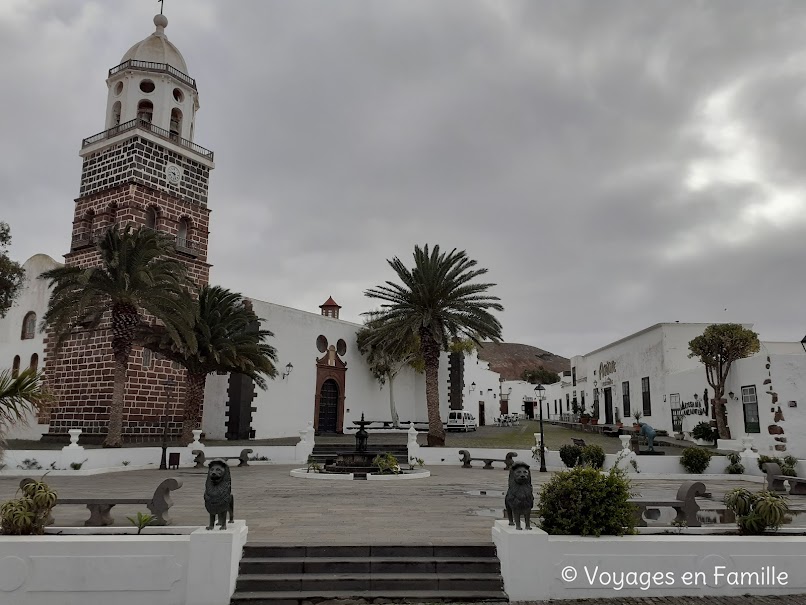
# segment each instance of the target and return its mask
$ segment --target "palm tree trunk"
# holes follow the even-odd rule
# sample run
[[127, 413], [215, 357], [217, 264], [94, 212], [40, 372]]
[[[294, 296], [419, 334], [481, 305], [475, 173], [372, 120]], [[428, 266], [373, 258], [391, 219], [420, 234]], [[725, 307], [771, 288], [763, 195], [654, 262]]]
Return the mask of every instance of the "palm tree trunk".
[[439, 387], [438, 376], [440, 348], [428, 329], [420, 329], [420, 336], [425, 368], [426, 382], [426, 401], [428, 414], [429, 430], [427, 438], [428, 445], [432, 447], [445, 447], [445, 434], [439, 408]]
[[113, 393], [110, 408], [110, 415], [107, 435], [103, 447], [122, 447], [122, 425], [128, 362], [132, 348], [135, 328], [139, 321], [139, 315], [137, 309], [131, 305], [117, 304], [112, 308], [112, 346], [115, 363]]
[[391, 419], [393, 424], [393, 428], [399, 428], [399, 416], [396, 411], [393, 390], [394, 375], [389, 373], [389, 383], [390, 405], [390, 409]]
[[201, 419], [200, 411], [203, 403], [206, 380], [206, 374], [188, 373], [186, 383], [187, 387], [186, 391], [181, 436], [181, 441], [182, 445], [187, 445], [193, 441], [192, 431], [200, 428]]

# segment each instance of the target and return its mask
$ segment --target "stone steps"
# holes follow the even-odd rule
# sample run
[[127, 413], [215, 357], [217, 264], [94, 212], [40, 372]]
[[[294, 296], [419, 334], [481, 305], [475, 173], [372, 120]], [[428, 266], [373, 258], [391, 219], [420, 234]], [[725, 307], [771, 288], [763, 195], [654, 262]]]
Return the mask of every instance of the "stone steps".
[[377, 599], [385, 603], [390, 602], [413, 603], [443, 603], [494, 601], [504, 602], [508, 600], [505, 594], [500, 591], [485, 592], [481, 591], [437, 591], [415, 590], [405, 591], [354, 591], [346, 598], [343, 592], [336, 591], [246, 592], [236, 594], [233, 598], [232, 605], [299, 605], [306, 601], [315, 603], [319, 601], [341, 599], [357, 600], [362, 599], [367, 602], [371, 602]]
[[449, 546], [284, 546], [247, 544], [240, 565], [240, 572], [232, 602], [237, 605], [270, 603], [274, 605], [298, 605], [305, 601], [314, 602], [332, 599], [354, 599], [419, 602], [506, 600], [498, 561], [492, 544]]

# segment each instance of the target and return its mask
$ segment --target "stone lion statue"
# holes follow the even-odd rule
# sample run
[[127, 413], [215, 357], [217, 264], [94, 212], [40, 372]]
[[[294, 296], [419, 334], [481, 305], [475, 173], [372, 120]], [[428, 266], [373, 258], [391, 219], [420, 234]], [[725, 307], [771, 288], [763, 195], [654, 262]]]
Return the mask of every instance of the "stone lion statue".
[[234, 500], [231, 490], [231, 477], [229, 467], [225, 460], [214, 459], [209, 464], [204, 496], [205, 507], [210, 516], [209, 524], [206, 530], [212, 530], [215, 525], [216, 515], [218, 519], [219, 529], [226, 529], [227, 521], [227, 513], [229, 513], [229, 521], [233, 522], [234, 508]]
[[510, 526], [515, 525], [517, 530], [521, 530], [521, 517], [523, 517], [525, 529], [531, 530], [530, 520], [531, 512], [534, 503], [534, 499], [530, 468], [525, 462], [515, 462], [510, 469], [508, 490], [505, 499], [505, 505]]

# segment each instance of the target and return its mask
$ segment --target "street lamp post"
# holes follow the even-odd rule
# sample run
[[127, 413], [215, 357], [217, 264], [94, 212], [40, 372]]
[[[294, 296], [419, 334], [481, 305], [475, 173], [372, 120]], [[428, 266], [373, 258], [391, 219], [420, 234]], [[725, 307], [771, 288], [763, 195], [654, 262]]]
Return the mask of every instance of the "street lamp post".
[[168, 412], [170, 405], [171, 396], [176, 383], [173, 377], [169, 377], [163, 384], [166, 395], [166, 400], [163, 417], [163, 431], [161, 448], [162, 448], [161, 460], [159, 470], [167, 470], [167, 458], [168, 436]]
[[545, 388], [542, 384], [538, 384], [535, 389], [537, 396], [539, 408], [540, 441], [540, 467], [539, 472], [547, 472], [545, 461], [544, 433], [543, 418], [543, 404]]

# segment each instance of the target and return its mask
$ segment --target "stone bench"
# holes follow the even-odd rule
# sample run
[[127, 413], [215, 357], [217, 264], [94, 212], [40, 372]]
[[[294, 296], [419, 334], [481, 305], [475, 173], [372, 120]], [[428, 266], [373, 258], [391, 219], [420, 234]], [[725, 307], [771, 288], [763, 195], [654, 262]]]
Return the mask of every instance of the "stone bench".
[[[627, 501], [636, 506], [635, 515], [635, 526], [640, 527], [646, 527], [647, 523], [644, 517], [645, 512], [663, 507], [673, 508], [676, 512], [675, 522], [684, 522], [689, 527], [700, 527], [701, 523], [696, 516], [700, 508], [696, 501], [696, 496], [706, 496], [705, 486], [702, 482], [692, 481], [683, 482], [677, 492], [676, 498], [667, 500], [651, 498], [632, 498]], [[657, 516], [652, 515], [655, 520], [661, 515], [657, 510]]]
[[802, 478], [783, 475], [779, 464], [774, 462], [767, 462], [762, 464], [767, 480], [767, 487], [768, 491], [786, 493], [786, 488], [783, 481], [789, 481], [789, 495], [806, 495], [806, 479]]
[[[213, 459], [218, 459], [225, 460], [236, 459], [240, 461], [238, 465], [239, 467], [244, 466], [248, 466], [248, 455], [254, 452], [250, 447], [242, 450], [238, 456], [217, 456]], [[195, 456], [194, 461], [195, 465], [194, 468], [205, 468], [205, 463], [207, 459], [203, 450], [192, 450], [192, 454]]]
[[493, 469], [492, 462], [501, 462], [505, 464], [505, 469], [509, 470], [514, 463], [513, 457], [517, 457], [517, 452], [508, 452], [505, 457], [505, 459], [497, 459], [485, 457], [477, 458], [472, 458], [468, 450], [459, 450], [459, 454], [461, 455], [460, 461], [463, 463], [461, 468], [472, 468], [471, 463], [473, 461], [485, 461], [483, 469]]
[[[84, 522], [84, 526], [106, 526], [111, 525], [115, 522], [110, 513], [112, 507], [118, 504], [144, 504], [155, 518], [152, 525], [168, 525], [172, 522], [166, 513], [173, 504], [171, 496], [172, 491], [178, 489], [182, 486], [182, 480], [177, 478], [168, 478], [160, 483], [151, 497], [127, 498], [105, 497], [83, 497], [65, 498], [58, 495], [56, 505], [65, 504], [85, 504], [90, 512], [90, 518]], [[19, 483], [21, 488], [34, 479], [26, 478]], [[47, 523], [53, 523], [52, 516]]]

